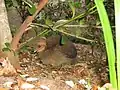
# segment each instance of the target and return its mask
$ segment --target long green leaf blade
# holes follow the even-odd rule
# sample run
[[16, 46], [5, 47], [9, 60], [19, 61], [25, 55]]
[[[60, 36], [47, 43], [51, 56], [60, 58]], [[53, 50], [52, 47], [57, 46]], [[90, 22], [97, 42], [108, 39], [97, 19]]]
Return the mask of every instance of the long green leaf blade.
[[116, 33], [116, 47], [117, 61], [117, 72], [118, 86], [118, 90], [120, 90], [120, 0], [114, 0], [115, 12], [115, 19]]
[[103, 29], [104, 36], [106, 47], [106, 49], [108, 57], [109, 71], [110, 77], [110, 81], [113, 86], [113, 88], [117, 89], [117, 82], [116, 78], [115, 63], [115, 54], [114, 45], [113, 41], [112, 34], [111, 30], [110, 25], [106, 11], [103, 3], [103, 0], [95, 0], [95, 4], [96, 4], [99, 15]]

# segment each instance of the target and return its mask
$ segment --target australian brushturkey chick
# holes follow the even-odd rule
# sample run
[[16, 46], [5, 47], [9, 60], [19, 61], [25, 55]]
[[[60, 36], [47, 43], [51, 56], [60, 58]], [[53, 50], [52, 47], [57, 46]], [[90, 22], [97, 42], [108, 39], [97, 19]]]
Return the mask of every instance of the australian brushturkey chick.
[[57, 35], [58, 36], [51, 36], [46, 39], [47, 38], [41, 38], [38, 44], [37, 44], [38, 46], [37, 51], [39, 52], [39, 56], [41, 60], [43, 63], [44, 64], [49, 64], [54, 66], [58, 66], [64, 64], [71, 64], [75, 62], [77, 60], [75, 60], [77, 55], [77, 51], [75, 46], [71, 41], [67, 41], [66, 43], [62, 45], [61, 43], [60, 45], [61, 41], [61, 36]]

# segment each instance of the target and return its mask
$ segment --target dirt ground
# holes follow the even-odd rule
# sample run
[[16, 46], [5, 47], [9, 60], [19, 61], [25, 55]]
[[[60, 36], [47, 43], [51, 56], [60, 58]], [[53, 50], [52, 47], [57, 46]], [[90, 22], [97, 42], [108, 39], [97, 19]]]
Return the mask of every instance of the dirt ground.
[[[90, 88], [94, 88], [97, 86], [101, 86], [106, 83], [109, 82], [108, 79], [108, 69], [106, 61], [106, 54], [103, 52], [102, 52], [100, 48], [96, 47], [92, 48], [90, 45], [76, 44], [76, 47], [78, 52], [77, 59], [77, 63], [72, 65], [68, 65], [58, 66], [55, 67], [50, 65], [43, 65], [41, 61], [37, 59], [37, 55], [35, 54], [31, 54], [28, 52], [20, 55], [20, 61], [22, 69], [22, 74], [20, 73], [19, 75], [15, 76], [0, 76], [0, 87], [5, 88], [6, 88], [9, 90], [11, 86], [10, 87], [6, 86], [5, 82], [15, 82], [11, 84], [12, 85], [12, 89], [11, 90], [90, 90]], [[19, 88], [23, 86], [21, 85], [24, 83], [26, 86], [22, 89]], [[32, 89], [28, 84], [32, 85], [34, 85], [34, 87]], [[28, 87], [29, 87], [28, 89], [24, 89]], [[98, 90], [96, 89], [91, 89], [94, 90]], [[19, 83], [21, 83], [22, 81], [22, 84]], [[25, 84], [26, 83], [27, 83], [27, 85]], [[17, 88], [19, 89], [16, 89]]]

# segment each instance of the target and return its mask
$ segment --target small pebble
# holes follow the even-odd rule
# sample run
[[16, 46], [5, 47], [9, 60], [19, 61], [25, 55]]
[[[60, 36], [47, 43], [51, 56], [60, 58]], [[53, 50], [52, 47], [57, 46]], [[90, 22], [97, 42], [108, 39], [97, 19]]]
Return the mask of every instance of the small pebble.
[[74, 82], [70, 80], [71, 81], [65, 81], [66, 84], [72, 88], [75, 86]]
[[46, 90], [50, 90], [47, 86], [43, 85], [40, 85], [40, 88]]
[[39, 79], [37, 78], [30, 77], [25, 80], [27, 81], [37, 81]]
[[32, 84], [26, 83], [25, 83], [21, 85], [21, 88], [24, 89], [31, 89], [36, 87]]
[[80, 84], [86, 85], [88, 83], [83, 79], [82, 79], [78, 81]]
[[12, 82], [8, 81], [10, 82], [5, 82], [4, 85], [5, 87], [10, 88], [12, 87], [10, 86], [14, 83]]

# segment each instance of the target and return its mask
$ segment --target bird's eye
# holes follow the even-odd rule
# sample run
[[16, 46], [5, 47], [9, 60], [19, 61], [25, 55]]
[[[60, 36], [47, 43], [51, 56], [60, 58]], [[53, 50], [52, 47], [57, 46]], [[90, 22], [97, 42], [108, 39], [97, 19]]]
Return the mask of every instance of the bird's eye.
[[38, 45], [38, 48], [42, 47], [40, 46], [42, 45]]
[[0, 61], [0, 66], [2, 66], [2, 63]]

